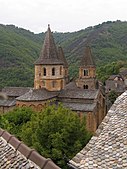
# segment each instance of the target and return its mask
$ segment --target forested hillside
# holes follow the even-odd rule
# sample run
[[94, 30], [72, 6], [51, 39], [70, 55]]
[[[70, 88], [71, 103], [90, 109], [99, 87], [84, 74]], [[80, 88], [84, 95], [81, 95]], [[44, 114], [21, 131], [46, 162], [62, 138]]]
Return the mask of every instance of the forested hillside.
[[[59, 33], [55, 32], [54, 37], [57, 44], [62, 46], [64, 50], [67, 59], [69, 63], [70, 71], [70, 77], [76, 76], [78, 69], [78, 65], [83, 54], [85, 45], [88, 44], [90, 45], [97, 65], [97, 72], [100, 79], [104, 81], [110, 74], [119, 72], [119, 68], [123, 67], [127, 67], [127, 22], [123, 22], [119, 21], [113, 22], [108, 21], [93, 27], [89, 27], [85, 29], [76, 32], [68, 33]], [[44, 33], [36, 34], [24, 29], [16, 27], [13, 25], [5, 25], [7, 26], [1, 24], [0, 27], [0, 82], [0, 87], [7, 86], [33, 86], [34, 74], [34, 62], [39, 56], [42, 45], [44, 38]]]

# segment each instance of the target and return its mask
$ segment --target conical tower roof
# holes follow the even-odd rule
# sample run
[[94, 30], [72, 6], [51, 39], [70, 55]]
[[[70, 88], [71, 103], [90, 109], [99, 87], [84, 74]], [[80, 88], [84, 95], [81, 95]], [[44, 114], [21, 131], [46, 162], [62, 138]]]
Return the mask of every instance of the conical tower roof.
[[44, 38], [44, 43], [41, 51], [40, 56], [36, 62], [34, 63], [36, 64], [40, 64], [38, 65], [43, 64], [41, 65], [45, 64], [47, 65], [56, 64], [64, 64], [62, 60], [59, 58], [56, 46], [54, 40], [52, 33], [50, 29], [50, 25], [48, 25], [48, 29], [46, 33], [45, 40]]
[[68, 64], [66, 58], [65, 58], [63, 50], [61, 46], [59, 46], [58, 49], [58, 54], [59, 58], [63, 61], [64, 65], [64, 67], [68, 67]]
[[86, 45], [84, 54], [81, 60], [80, 66], [95, 66], [95, 62], [94, 62], [93, 58], [90, 47], [88, 45], [87, 47]]

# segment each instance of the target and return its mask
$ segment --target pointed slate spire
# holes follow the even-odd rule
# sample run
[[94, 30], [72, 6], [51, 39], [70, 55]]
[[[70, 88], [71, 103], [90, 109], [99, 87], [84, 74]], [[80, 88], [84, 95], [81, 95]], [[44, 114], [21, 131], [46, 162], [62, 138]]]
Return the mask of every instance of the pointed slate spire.
[[59, 58], [63, 61], [64, 65], [64, 67], [68, 67], [68, 64], [66, 58], [65, 58], [63, 50], [61, 46], [58, 47], [58, 52]]
[[51, 64], [49, 65], [54, 64], [63, 64], [63, 63], [60, 59], [58, 55], [57, 49], [56, 47], [52, 33], [50, 29], [50, 25], [48, 25], [48, 29], [46, 33], [46, 35], [44, 41], [43, 47], [41, 53], [40, 52], [40, 57], [38, 59], [35, 63], [36, 64]]
[[95, 66], [95, 62], [94, 62], [93, 58], [90, 47], [88, 45], [87, 47], [86, 45], [84, 54], [81, 60], [80, 66]]

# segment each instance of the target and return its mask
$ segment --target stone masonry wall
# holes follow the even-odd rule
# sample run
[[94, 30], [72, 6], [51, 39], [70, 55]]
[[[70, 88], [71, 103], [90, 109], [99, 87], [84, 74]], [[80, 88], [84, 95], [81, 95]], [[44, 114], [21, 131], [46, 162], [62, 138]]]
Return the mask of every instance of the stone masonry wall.
[[117, 99], [113, 105], [110, 109], [94, 135], [86, 146], [69, 162], [69, 166], [71, 166], [71, 168], [78, 169], [123, 169], [127, 168], [127, 91], [117, 98]]

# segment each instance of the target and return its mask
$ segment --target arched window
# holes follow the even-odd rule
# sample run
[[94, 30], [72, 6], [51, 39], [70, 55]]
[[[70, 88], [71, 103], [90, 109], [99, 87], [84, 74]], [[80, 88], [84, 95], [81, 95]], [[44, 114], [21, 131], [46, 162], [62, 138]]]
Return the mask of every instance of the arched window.
[[52, 87], [55, 88], [56, 86], [56, 81], [52, 81]]
[[65, 74], [66, 76], [68, 72], [66, 68], [65, 70]]
[[60, 66], [60, 75], [62, 75], [62, 66]]
[[88, 85], [84, 85], [83, 87], [84, 89], [88, 89]]
[[42, 84], [42, 86], [45, 86], [45, 81], [43, 79]]
[[86, 68], [84, 71], [84, 76], [88, 76], [88, 70]]
[[43, 76], [46, 76], [46, 68], [44, 66], [43, 71]]
[[86, 85], [86, 89], [88, 89], [88, 85]]
[[52, 76], [55, 76], [55, 68], [52, 68]]
[[61, 89], [63, 89], [63, 80], [61, 80]]

